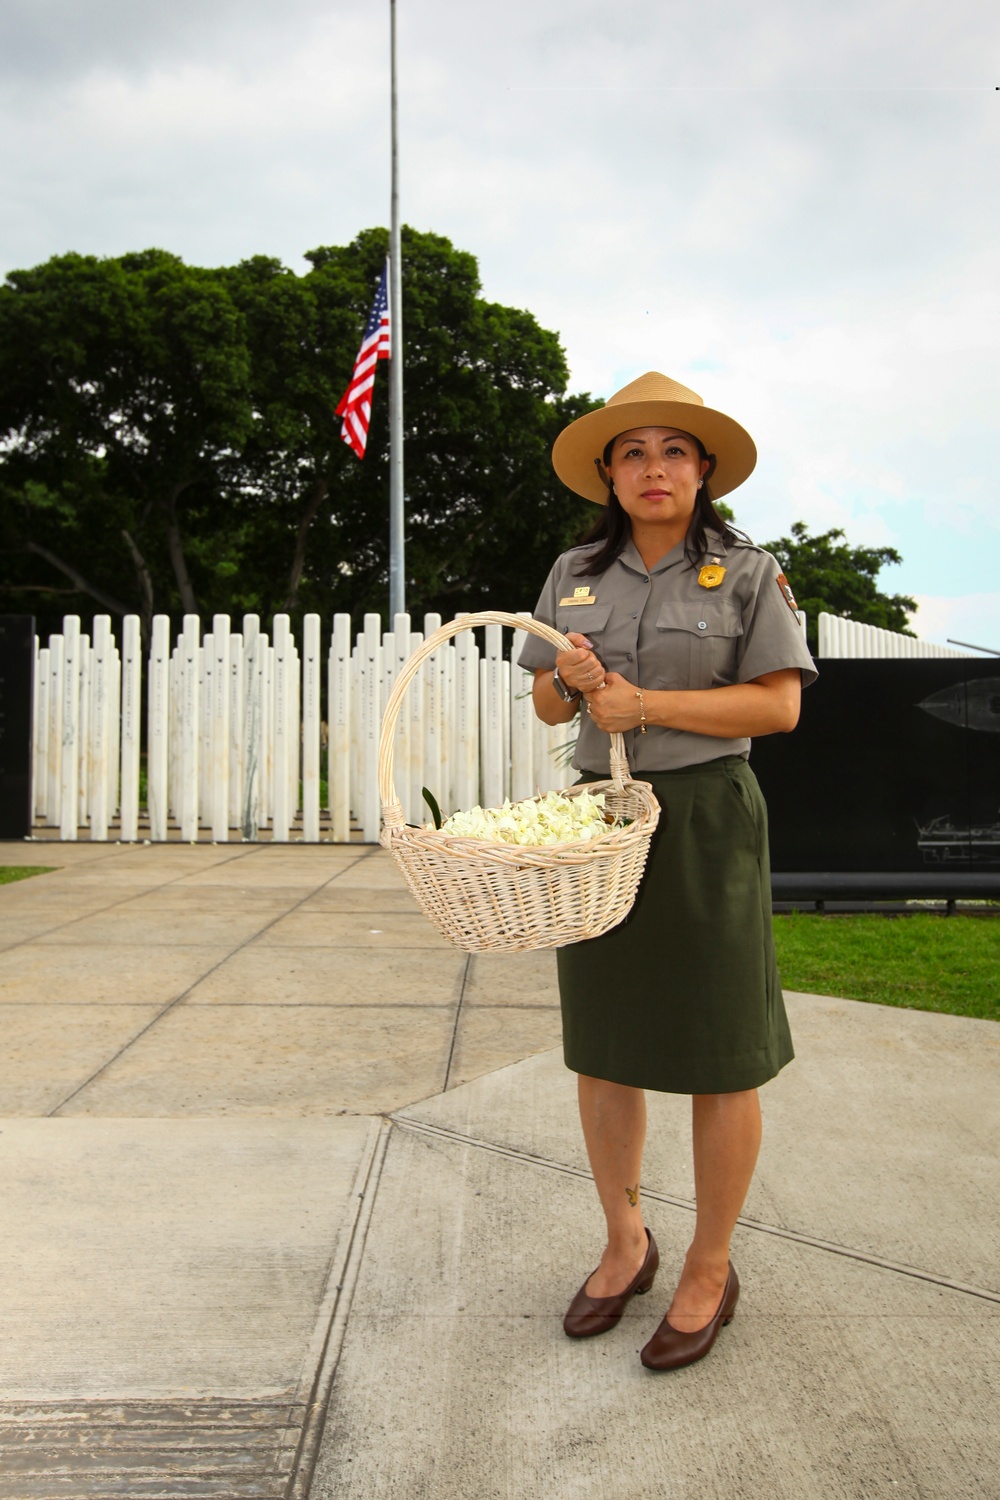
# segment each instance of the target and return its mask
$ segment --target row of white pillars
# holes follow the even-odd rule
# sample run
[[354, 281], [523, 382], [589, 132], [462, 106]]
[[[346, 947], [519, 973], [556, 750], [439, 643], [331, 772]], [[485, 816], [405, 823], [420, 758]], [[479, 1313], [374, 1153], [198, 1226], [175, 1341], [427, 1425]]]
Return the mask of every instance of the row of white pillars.
[[[316, 843], [323, 829], [321, 623], [317, 614], [304, 618], [301, 658], [286, 615], [275, 617], [270, 641], [253, 614], [235, 631], [228, 616], [217, 615], [203, 638], [199, 617], [186, 615], [173, 647], [168, 617], [154, 617], [148, 657], [145, 735], [148, 832], [140, 824], [143, 665], [138, 617], [123, 621], [121, 660], [106, 615], [95, 618], [92, 643], [73, 616], [37, 655], [35, 812], [72, 841], [87, 826], [92, 839], [107, 838], [117, 811], [122, 840], [165, 841], [172, 827], [188, 842], [206, 830], [214, 840], [254, 839], [269, 825], [274, 841], [288, 841], [301, 808], [301, 837]], [[524, 634], [516, 632], [513, 664], [503, 659], [501, 627], [489, 626], [482, 652], [473, 632], [464, 632], [434, 654], [412, 683], [396, 724], [395, 781], [409, 822], [428, 821], [422, 790], [427, 785], [445, 812], [565, 784], [570, 775], [552, 754], [573, 732], [572, 725], [550, 730], [534, 717], [530, 700], [531, 676], [515, 665]], [[438, 615], [425, 616], [421, 633], [403, 613], [383, 635], [380, 616], [371, 614], [353, 643], [350, 616], [336, 615], [326, 663], [328, 834], [336, 842], [348, 842], [353, 820], [368, 841], [379, 836], [377, 754], [383, 708], [396, 677], [417, 646], [442, 623]]]
[[131, 672], [122, 677], [122, 666], [107, 615], [94, 619], [93, 640], [81, 630], [77, 617], [67, 617], [64, 633], [51, 636], [46, 647], [37, 649], [35, 671], [34, 814], [59, 827], [61, 836], [72, 839], [79, 824], [90, 824], [95, 837], [104, 838], [118, 801], [119, 762], [123, 755], [128, 773], [133, 767], [133, 748], [127, 740], [123, 743], [123, 696], [134, 686]]
[[971, 657], [978, 653], [941, 645], [824, 612], [818, 614], [819, 658], [865, 658], [869, 659]]

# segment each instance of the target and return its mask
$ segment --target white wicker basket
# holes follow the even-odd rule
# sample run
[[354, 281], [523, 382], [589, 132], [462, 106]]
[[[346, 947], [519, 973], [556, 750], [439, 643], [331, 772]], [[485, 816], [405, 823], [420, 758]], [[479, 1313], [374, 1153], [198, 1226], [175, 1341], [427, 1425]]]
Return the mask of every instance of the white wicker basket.
[[[434, 650], [463, 630], [494, 623], [528, 631], [565, 650], [567, 638], [548, 625], [502, 612], [490, 611], [467, 615], [440, 627], [410, 656], [395, 682], [383, 715], [378, 758], [378, 778], [384, 825], [380, 842], [392, 852], [409, 888], [430, 920], [446, 938], [465, 951], [508, 952], [561, 946], [603, 934], [621, 922], [632, 907], [660, 810], [649, 784], [631, 780], [621, 735], [611, 736], [610, 780], [586, 783], [588, 793], [604, 792], [608, 812], [631, 820], [626, 826], [592, 842], [531, 847], [511, 846], [498, 841], [463, 838], [435, 830], [407, 826], [393, 780], [393, 747], [397, 718], [407, 687]], [[564, 795], [572, 796], [585, 788], [569, 787]]]

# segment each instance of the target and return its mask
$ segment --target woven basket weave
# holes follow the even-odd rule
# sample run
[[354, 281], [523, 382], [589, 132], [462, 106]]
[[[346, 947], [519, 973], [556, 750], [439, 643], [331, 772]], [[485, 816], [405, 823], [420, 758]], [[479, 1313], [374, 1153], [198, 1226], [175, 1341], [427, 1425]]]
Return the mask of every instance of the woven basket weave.
[[407, 825], [393, 781], [394, 733], [405, 692], [425, 661], [445, 641], [465, 630], [492, 623], [529, 631], [563, 650], [567, 639], [552, 627], [507, 613], [492, 611], [466, 615], [439, 628], [411, 655], [396, 680], [383, 714], [378, 757], [378, 779], [384, 826], [380, 842], [392, 852], [408, 886], [429, 919], [450, 942], [469, 952], [507, 952], [556, 947], [601, 935], [620, 923], [632, 908], [660, 810], [649, 785], [631, 780], [621, 734], [611, 736], [610, 779], [567, 789], [563, 795], [604, 792], [606, 811], [631, 823], [594, 841], [542, 846], [511, 846], [495, 840], [477, 840]]

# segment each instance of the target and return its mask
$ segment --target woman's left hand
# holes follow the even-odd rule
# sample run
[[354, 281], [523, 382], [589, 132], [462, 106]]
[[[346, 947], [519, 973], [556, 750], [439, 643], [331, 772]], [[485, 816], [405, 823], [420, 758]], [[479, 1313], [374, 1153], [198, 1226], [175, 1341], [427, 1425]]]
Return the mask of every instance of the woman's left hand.
[[640, 701], [637, 695], [637, 688], [620, 674], [607, 671], [604, 681], [604, 687], [584, 695], [588, 712], [598, 728], [607, 733], [623, 732], [636, 727], [641, 723]]

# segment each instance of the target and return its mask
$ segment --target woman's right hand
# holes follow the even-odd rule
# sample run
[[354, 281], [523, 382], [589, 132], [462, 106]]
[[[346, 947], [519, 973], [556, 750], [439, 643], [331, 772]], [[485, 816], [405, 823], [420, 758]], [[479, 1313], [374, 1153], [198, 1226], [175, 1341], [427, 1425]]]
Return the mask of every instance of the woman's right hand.
[[575, 649], [558, 652], [557, 663], [560, 680], [571, 690], [586, 694], [596, 690], [604, 685], [605, 668], [594, 653], [592, 642], [584, 635], [568, 631], [566, 639]]

